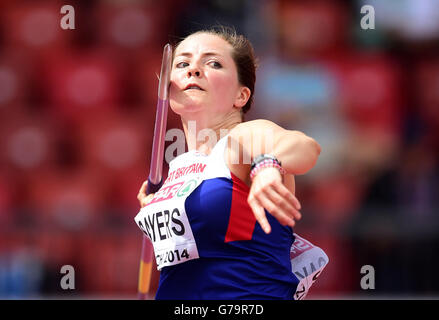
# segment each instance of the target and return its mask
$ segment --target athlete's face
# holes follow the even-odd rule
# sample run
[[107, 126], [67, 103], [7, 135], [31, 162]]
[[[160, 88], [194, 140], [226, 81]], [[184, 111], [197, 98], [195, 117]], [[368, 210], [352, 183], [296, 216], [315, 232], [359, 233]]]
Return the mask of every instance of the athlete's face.
[[204, 33], [190, 36], [180, 43], [175, 51], [171, 75], [170, 96], [170, 105], [173, 111], [183, 116], [192, 113], [204, 114], [214, 118], [219, 115], [229, 113], [235, 107], [243, 107], [240, 96], [242, 88], [239, 84], [237, 70], [236, 66], [231, 54], [233, 49], [229, 43], [218, 36]]

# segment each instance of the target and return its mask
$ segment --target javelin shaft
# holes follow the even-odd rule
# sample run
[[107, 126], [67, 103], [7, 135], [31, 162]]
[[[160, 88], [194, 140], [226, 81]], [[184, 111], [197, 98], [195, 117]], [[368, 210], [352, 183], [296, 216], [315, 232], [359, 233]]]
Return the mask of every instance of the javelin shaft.
[[[158, 192], [162, 184], [162, 177], [164, 150], [166, 129], [167, 115], [169, 102], [168, 95], [172, 57], [172, 51], [171, 47], [168, 43], [164, 48], [162, 64], [158, 92], [158, 98], [152, 149], [150, 168], [150, 172], [148, 177], [147, 194]], [[150, 240], [144, 234], [143, 236], [138, 285], [138, 299], [146, 299], [151, 287], [151, 282], [153, 279], [153, 248]]]
[[148, 181], [147, 192], [148, 194], [156, 192], [160, 188], [162, 177], [164, 149], [166, 129], [166, 125], [169, 99], [165, 99], [167, 100], [158, 99], [157, 108], [156, 118], [152, 151], [150, 170]]
[[[162, 184], [163, 154], [165, 139], [168, 100], [159, 99], [157, 104], [156, 123], [154, 133], [154, 137], [151, 158], [151, 165], [146, 194], [156, 193], [160, 188]], [[143, 235], [140, 266], [138, 290], [138, 298], [141, 300], [145, 300], [151, 288], [151, 282], [153, 279], [153, 248], [150, 240], [144, 235]]]

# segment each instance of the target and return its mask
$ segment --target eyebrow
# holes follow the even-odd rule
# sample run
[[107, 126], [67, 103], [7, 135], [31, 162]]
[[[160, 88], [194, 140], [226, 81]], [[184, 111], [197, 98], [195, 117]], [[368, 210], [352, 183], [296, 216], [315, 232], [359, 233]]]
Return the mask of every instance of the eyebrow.
[[[213, 52], [207, 52], [202, 54], [203, 58], [205, 56], [219, 56], [223, 57], [222, 56], [220, 53], [212, 51]], [[185, 52], [181, 53], [177, 55], [176, 56], [176, 57], [183, 56], [188, 57], [192, 57], [192, 53], [188, 52]]]

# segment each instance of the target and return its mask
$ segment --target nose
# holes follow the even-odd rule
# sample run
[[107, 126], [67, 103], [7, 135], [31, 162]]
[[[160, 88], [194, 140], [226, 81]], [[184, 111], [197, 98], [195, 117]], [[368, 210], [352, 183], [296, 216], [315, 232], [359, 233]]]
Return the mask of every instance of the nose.
[[195, 66], [192, 67], [188, 69], [188, 73], [187, 74], [189, 78], [193, 76], [196, 77], [200, 77], [201, 75], [201, 73], [199, 69]]

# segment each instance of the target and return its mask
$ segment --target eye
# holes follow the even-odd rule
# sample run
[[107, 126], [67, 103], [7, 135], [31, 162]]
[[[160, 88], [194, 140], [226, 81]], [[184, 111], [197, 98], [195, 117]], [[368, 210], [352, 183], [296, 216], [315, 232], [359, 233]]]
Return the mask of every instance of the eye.
[[183, 62], [180, 62], [176, 64], [176, 68], [183, 68], [188, 66], [189, 64], [187, 62], [181, 61]]
[[216, 69], [218, 69], [222, 68], [222, 65], [217, 61], [210, 61], [208, 64], [212, 67]]

